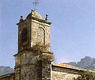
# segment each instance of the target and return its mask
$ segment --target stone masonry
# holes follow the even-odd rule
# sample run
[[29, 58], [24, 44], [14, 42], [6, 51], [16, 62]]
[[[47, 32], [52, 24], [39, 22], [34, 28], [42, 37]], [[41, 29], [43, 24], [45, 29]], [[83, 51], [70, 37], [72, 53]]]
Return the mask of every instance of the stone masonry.
[[[43, 60], [40, 58], [44, 57], [48, 56], [46, 57], [52, 56], [53, 58], [53, 54], [50, 51], [50, 26], [51, 22], [48, 21], [48, 15], [46, 15], [46, 19], [44, 20], [43, 20], [41, 15], [35, 11], [33, 9], [32, 12], [27, 16], [25, 20], [24, 21], [22, 15], [21, 18], [19, 22], [18, 24], [17, 22], [18, 28], [18, 52], [15, 56], [15, 80], [51, 80], [51, 66], [52, 58], [51, 60], [47, 62], [45, 58], [45, 60]], [[35, 51], [31, 48], [37, 44], [38, 44], [46, 46], [46, 45], [48, 46], [47, 49], [41, 52], [40, 51], [40, 55], [36, 55], [39, 53], [36, 51]]]

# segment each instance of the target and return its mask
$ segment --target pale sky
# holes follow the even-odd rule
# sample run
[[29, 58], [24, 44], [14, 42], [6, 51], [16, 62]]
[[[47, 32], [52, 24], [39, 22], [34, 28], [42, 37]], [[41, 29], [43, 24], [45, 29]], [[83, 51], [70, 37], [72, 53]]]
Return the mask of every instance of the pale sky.
[[[39, 0], [39, 4], [40, 3], [37, 9], [37, 10], [43, 17], [44, 20], [46, 14], [47, 14], [49, 15], [49, 19], [52, 23], [51, 28], [51, 49], [55, 56], [56, 62], [60, 63], [65, 62], [79, 61], [79, 60], [85, 56], [90, 56], [95, 58], [95, 0]], [[17, 36], [17, 28], [16, 24], [19, 20], [21, 15], [22, 16], [23, 16], [25, 20], [25, 17], [32, 11], [30, 10], [34, 8], [32, 2], [34, 1], [32, 0], [0, 0], [0, 66], [9, 66], [13, 67], [15, 62], [14, 57], [13, 55], [17, 53], [17, 45], [18, 41]]]

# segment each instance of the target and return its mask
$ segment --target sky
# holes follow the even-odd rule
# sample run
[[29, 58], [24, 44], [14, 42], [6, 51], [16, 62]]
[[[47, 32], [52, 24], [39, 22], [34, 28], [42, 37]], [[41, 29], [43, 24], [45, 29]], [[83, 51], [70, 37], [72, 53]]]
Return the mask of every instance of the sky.
[[[42, 16], [44, 20], [47, 13], [49, 15], [49, 19], [52, 23], [51, 28], [51, 50], [54, 54], [56, 62], [59, 63], [65, 63], [74, 61], [76, 62], [80, 60], [82, 58], [86, 56], [90, 56], [95, 58], [95, 0], [38, 0], [39, 2], [39, 4], [36, 11], [40, 13]], [[25, 19], [27, 15], [32, 11], [30, 10], [35, 8], [34, 7], [32, 3], [35, 0], [0, 0], [0, 66], [9, 66], [14, 67], [15, 63], [14, 56], [12, 56], [18, 52], [17, 48], [18, 44], [18, 28], [16, 24], [17, 23], [19, 22], [20, 16], [23, 16], [24, 18]]]

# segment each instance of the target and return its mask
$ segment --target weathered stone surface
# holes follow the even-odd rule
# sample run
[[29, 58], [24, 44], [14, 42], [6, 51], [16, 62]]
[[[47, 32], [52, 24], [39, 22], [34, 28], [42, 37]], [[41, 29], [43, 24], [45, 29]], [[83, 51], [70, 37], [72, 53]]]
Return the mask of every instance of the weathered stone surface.
[[[24, 20], [21, 18], [20, 22], [16, 25], [18, 25], [18, 51], [21, 51], [25, 49], [30, 48], [34, 45], [38, 43], [42, 43], [40, 44], [47, 45], [48, 43], [49, 47], [48, 50], [50, 50], [50, 24], [52, 23], [47, 22], [47, 21], [42, 19], [41, 15], [35, 11], [31, 10], [33, 11], [28, 15], [26, 19]], [[24, 42], [23, 40], [24, 38], [22, 37], [26, 36]], [[22, 30], [26, 30], [26, 32], [24, 31]]]
[[64, 67], [52, 66], [52, 80], [72, 80], [77, 79], [77, 78], [79, 75], [80, 70], [70, 68]]
[[68, 73], [64, 72], [54, 71], [52, 71], [52, 80], [73, 80], [77, 78], [79, 76], [77, 74], [73, 74], [66, 72]]
[[[27, 17], [24, 21], [21, 16], [20, 22], [16, 25], [18, 25], [18, 52], [15, 56], [15, 75], [16, 73], [15, 77], [17, 77], [14, 79], [19, 80], [32, 80], [30, 79], [35, 80], [50, 80], [51, 78], [51, 69], [50, 64], [51, 66], [52, 57], [51, 58], [51, 60], [49, 60], [49, 63], [47, 62], [49, 57], [51, 56], [49, 53], [48, 53], [50, 50], [50, 25], [51, 23], [49, 21], [45, 20], [43, 20], [41, 15], [35, 11], [32, 10], [32, 11]], [[34, 53], [31, 49], [34, 45], [39, 44], [39, 43], [43, 45], [48, 45], [47, 50], [44, 56], [42, 52], [41, 53], [40, 55], [35, 52]], [[38, 55], [35, 55], [36, 54]], [[52, 55], [53, 57], [53, 54]]]
[[[36, 54], [31, 51], [24, 51], [15, 56], [16, 58], [16, 59], [20, 59], [15, 61], [18, 61], [18, 63], [16, 62], [17, 63], [15, 67], [16, 80], [27, 80], [25, 79], [30, 80], [32, 77], [32, 80], [51, 80], [51, 62], [52, 61], [48, 62], [44, 60], [43, 62], [40, 58], [39, 60], [38, 58], [38, 54], [37, 56], [33, 55]], [[41, 60], [41, 62], [39, 63], [40, 59]], [[17, 58], [18, 56], [20, 58]], [[40, 76], [41, 79], [39, 79]]]

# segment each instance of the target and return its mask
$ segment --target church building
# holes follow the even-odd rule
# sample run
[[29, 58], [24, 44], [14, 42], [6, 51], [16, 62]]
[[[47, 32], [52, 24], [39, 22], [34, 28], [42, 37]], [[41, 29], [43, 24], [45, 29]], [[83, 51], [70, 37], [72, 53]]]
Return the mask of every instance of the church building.
[[23, 19], [22, 15], [18, 24], [17, 22], [18, 28], [18, 53], [14, 55], [15, 59], [15, 63], [14, 72], [12, 73], [7, 74], [0, 76], [0, 80], [74, 80], [79, 76], [78, 74], [79, 72], [85, 70], [83, 69], [66, 64], [52, 64], [53, 58], [53, 54], [50, 50], [50, 27], [51, 23], [48, 18], [48, 14], [44, 20], [42, 17], [39, 13], [34, 10], [32, 10], [30, 14], [25, 18], [27, 19]]

